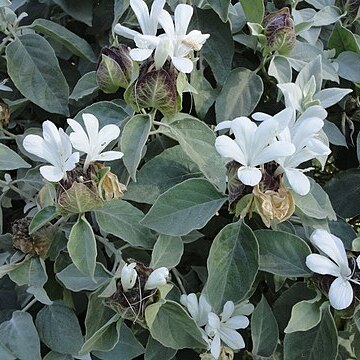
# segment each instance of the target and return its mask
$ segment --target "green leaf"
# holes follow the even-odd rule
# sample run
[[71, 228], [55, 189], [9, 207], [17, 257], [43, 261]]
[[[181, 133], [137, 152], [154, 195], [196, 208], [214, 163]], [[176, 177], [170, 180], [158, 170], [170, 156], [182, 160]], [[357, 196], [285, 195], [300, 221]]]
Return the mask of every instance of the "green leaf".
[[287, 277], [293, 277], [308, 276], [312, 273], [307, 267], [305, 263], [307, 256], [311, 254], [311, 250], [304, 240], [295, 235], [281, 231], [265, 230], [259, 230], [254, 232], [257, 238], [259, 246], [260, 258], [259, 264], [260, 266], [260, 270]]
[[360, 132], [357, 137], [356, 144], [357, 157], [359, 164], [360, 162]]
[[154, 269], [161, 267], [166, 267], [170, 269], [178, 265], [181, 259], [184, 250], [184, 246], [181, 237], [177, 236], [172, 236], [161, 234], [158, 238], [154, 246], [151, 257], [151, 261], [149, 266]]
[[36, 213], [34, 217], [33, 217], [29, 226], [29, 232], [30, 236], [32, 234], [41, 228], [45, 225], [51, 223], [49, 222], [58, 216], [58, 214], [55, 206], [47, 206]]
[[93, 354], [98, 358], [102, 360], [131, 360], [139, 356], [144, 353], [144, 349], [140, 342], [136, 338], [131, 330], [126, 326], [124, 322], [122, 322], [120, 330], [120, 336], [118, 342], [113, 349], [107, 352], [94, 351]]
[[261, 24], [263, 20], [265, 11], [264, 3], [263, 0], [240, 0], [241, 5], [245, 14], [245, 15], [247, 22], [256, 23]]
[[331, 35], [330, 36], [328, 42], [328, 48], [330, 49], [335, 48], [337, 57], [341, 53], [345, 51], [352, 51], [358, 53], [360, 56], [360, 47], [355, 36], [352, 32], [342, 25], [340, 21], [336, 23], [336, 24]]
[[116, 102], [114, 101], [100, 101], [89, 106], [78, 112], [74, 119], [83, 125], [82, 114], [86, 113], [90, 113], [97, 117], [99, 121], [100, 128], [108, 124], [113, 124], [117, 125], [121, 127], [122, 125], [132, 112], [129, 109], [125, 102], [121, 101]]
[[63, 354], [70, 354], [77, 355], [83, 343], [83, 338], [77, 317], [73, 310], [60, 302], [56, 302], [56, 303], [42, 308], [37, 315], [35, 323], [41, 340], [50, 349]]
[[[349, 169], [333, 175], [329, 182], [328, 181], [324, 187], [325, 192], [326, 191], [337, 214], [344, 218], [350, 218], [356, 216], [360, 214], [360, 169]], [[347, 191], [338, 191], [342, 189]]]
[[87, 96], [94, 94], [98, 89], [98, 86], [96, 82], [96, 71], [91, 71], [82, 76], [78, 81], [73, 90], [70, 96], [70, 100], [78, 101], [82, 99]]
[[67, 247], [69, 254], [74, 264], [84, 275], [88, 275], [92, 279], [94, 279], [94, 275], [96, 263], [97, 250], [95, 237], [91, 226], [86, 219], [84, 215], [78, 217], [78, 220], [73, 226], [70, 233], [68, 242]]
[[171, 360], [174, 356], [176, 354], [176, 350], [166, 347], [165, 348], [162, 344], [155, 340], [150, 336], [149, 337], [146, 347], [145, 356], [145, 360]]
[[25, 161], [14, 151], [9, 148], [5, 145], [1, 143], [0, 144], [0, 170], [12, 170], [22, 168], [29, 168], [32, 166], [29, 164]]
[[235, 68], [229, 75], [215, 103], [215, 109], [217, 117], [217, 121], [220, 122], [226, 120], [232, 120], [237, 117], [242, 116], [247, 116], [251, 114], [261, 98], [263, 91], [263, 83], [260, 76], [248, 69], [244, 68]]
[[208, 0], [208, 3], [211, 7], [219, 16], [224, 23], [226, 23], [228, 19], [228, 14], [230, 2], [230, 0]]
[[199, 168], [208, 180], [218, 188], [220, 192], [225, 192], [225, 167], [221, 158], [215, 148], [215, 134], [206, 124], [197, 119], [184, 114], [178, 114], [166, 128], [161, 127], [164, 133], [174, 138], [178, 141], [184, 152], [188, 155], [191, 160], [197, 164]]
[[334, 202], [330, 200], [328, 195], [321, 186], [314, 181], [315, 180], [310, 179], [311, 185], [310, 191], [307, 195], [303, 196], [296, 193], [293, 193], [295, 204], [304, 214], [312, 218], [319, 219], [323, 219], [336, 220], [336, 215], [333, 209], [332, 205]]
[[212, 218], [225, 202], [227, 199], [217, 192], [215, 188], [206, 179], [189, 179], [168, 190], [159, 197], [145, 217], [141, 220], [141, 224], [159, 232], [164, 234], [176, 236], [186, 235], [192, 230], [202, 228]]
[[85, 0], [80, 1], [66, 0], [54, 0], [54, 2], [62, 8], [64, 12], [68, 14], [78, 21], [82, 22], [91, 27], [93, 18], [93, 1]]
[[2, 352], [1, 347], [8, 351], [9, 354], [13, 355], [12, 359], [27, 360], [41, 360], [40, 349], [40, 342], [39, 337], [30, 314], [26, 312], [18, 311], [14, 311], [11, 320], [2, 322], [0, 325], [0, 353]]
[[277, 323], [270, 306], [269, 305], [264, 296], [263, 295], [261, 300], [255, 308], [251, 317], [251, 330], [253, 345], [252, 353], [257, 356], [269, 357], [273, 354], [276, 349], [279, 338], [279, 332]]
[[36, 19], [30, 27], [36, 31], [41, 33], [58, 42], [74, 54], [81, 57], [85, 58], [91, 62], [95, 63], [97, 59], [90, 45], [83, 39], [66, 28], [52, 21], [44, 19]]
[[221, 230], [213, 241], [207, 261], [208, 275], [208, 279], [205, 290], [210, 303], [216, 311], [220, 312], [224, 303], [230, 300], [234, 302], [238, 302], [246, 298], [255, 280], [259, 265], [258, 264], [259, 252], [256, 238], [252, 230], [242, 221], [240, 221], [226, 226]]
[[336, 360], [338, 349], [338, 336], [335, 324], [328, 306], [322, 309], [322, 318], [320, 323], [315, 327], [307, 331], [290, 333], [285, 335], [284, 346], [284, 360]]
[[194, 28], [202, 31], [202, 33], [207, 33], [212, 35], [207, 40], [201, 50], [201, 54], [209, 65], [213, 73], [216, 80], [219, 84], [223, 84], [231, 71], [234, 52], [234, 44], [230, 26], [230, 22], [224, 23], [221, 20], [213, 10], [203, 10], [196, 8], [194, 9], [193, 24]]
[[143, 154], [143, 150], [146, 142], [148, 138], [151, 127], [151, 117], [148, 115], [134, 115], [125, 125], [121, 137], [120, 143], [121, 149], [124, 154], [123, 159], [124, 164], [133, 180], [136, 181], [136, 172], [141, 160]]
[[80, 354], [84, 355], [90, 352], [95, 350], [102, 351], [110, 351], [115, 347], [119, 340], [119, 330], [122, 323], [120, 314], [115, 314], [103, 325], [97, 330], [93, 333], [91, 337], [88, 337], [88, 333], [86, 339], [86, 340], [81, 349]]
[[360, 75], [358, 70], [360, 67], [360, 54], [350, 51], [344, 51], [337, 57], [336, 62], [338, 66], [338, 72], [339, 76], [343, 78], [352, 82], [360, 82]]
[[202, 338], [200, 330], [194, 321], [178, 303], [171, 301], [167, 301], [162, 304], [157, 303], [146, 307], [145, 312], [146, 323], [149, 327], [150, 333], [152, 337], [163, 345], [163, 346], [175, 349], [193, 348], [206, 348], [206, 344]]
[[50, 351], [50, 352], [46, 354], [46, 356], [42, 359], [45, 360], [72, 360], [74, 359], [71, 355], [67, 354], [62, 354], [54, 351]]
[[0, 3], [0, 7], [6, 7], [11, 5], [11, 2], [8, 0], [1, 0]]
[[184, 152], [179, 145], [173, 147], [165, 150], [147, 162], [141, 168], [137, 174], [137, 183], [131, 181], [123, 198], [141, 203], [153, 204], [159, 196], [159, 195], [179, 183], [189, 178], [197, 177], [201, 177], [202, 174], [197, 166]]
[[292, 309], [290, 321], [284, 331], [286, 333], [290, 333], [300, 331], [306, 331], [311, 329], [317, 325], [321, 320], [321, 310], [320, 303], [316, 302], [317, 296], [315, 299], [302, 301], [294, 305]]
[[102, 264], [97, 263], [95, 269], [94, 275], [94, 279], [84, 274], [78, 270], [74, 264], [71, 264], [55, 275], [61, 281], [66, 288], [72, 291], [77, 292], [84, 290], [88, 290], [90, 291], [95, 290], [106, 282], [110, 280], [111, 274], [107, 272]]
[[35, 34], [26, 34], [18, 37], [6, 47], [7, 67], [9, 76], [22, 95], [48, 112], [69, 116], [68, 103], [69, 89], [66, 80], [59, 67], [59, 64], [54, 51], [47, 41], [42, 36]]
[[143, 216], [143, 212], [124, 200], [119, 199], [107, 202], [103, 208], [94, 211], [96, 219], [101, 230], [116, 236], [120, 238], [134, 246], [140, 246], [146, 248], [152, 248], [155, 242], [155, 238], [151, 231], [139, 223]]
[[274, 314], [277, 320], [280, 332], [282, 333], [286, 327], [290, 319], [292, 307], [297, 303], [304, 300], [309, 300], [314, 298], [317, 294], [315, 290], [308, 288], [304, 282], [297, 282], [282, 293], [277, 299], [274, 304], [273, 309]]

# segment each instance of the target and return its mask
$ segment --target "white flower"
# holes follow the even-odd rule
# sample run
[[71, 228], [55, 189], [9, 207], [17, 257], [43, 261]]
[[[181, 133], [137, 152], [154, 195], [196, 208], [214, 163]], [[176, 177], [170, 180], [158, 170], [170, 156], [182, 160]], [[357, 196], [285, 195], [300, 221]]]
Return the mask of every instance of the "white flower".
[[123, 153], [118, 151], [110, 151], [102, 152], [109, 143], [119, 137], [120, 133], [119, 127], [113, 124], [105, 125], [99, 132], [99, 123], [97, 118], [91, 114], [83, 114], [82, 116], [85, 126], [86, 132], [78, 122], [72, 119], [67, 119], [68, 123], [74, 132], [70, 133], [70, 139], [73, 146], [76, 149], [87, 154], [84, 165], [84, 171], [86, 171], [90, 163], [94, 161], [109, 161], [119, 159], [123, 156]]
[[[127, 38], [134, 40], [140, 35], [151, 36], [156, 38], [156, 34], [157, 32], [159, 15], [165, 4], [165, 0], [154, 0], [151, 8], [150, 15], [148, 8], [146, 4], [143, 0], [130, 0], [130, 5], [134, 12], [138, 20], [142, 33], [142, 34], [138, 32], [123, 26], [119, 24], [115, 25], [114, 29], [115, 33]], [[130, 50], [130, 55], [134, 61], [141, 61], [147, 59], [152, 53], [155, 47], [152, 42], [146, 43], [147, 42], [142, 42], [139, 47], [137, 43], [138, 48]]]
[[197, 294], [192, 293], [188, 295], [181, 295], [180, 300], [181, 304], [183, 304], [187, 309], [191, 316], [197, 324], [201, 327], [206, 325], [208, 321], [208, 315], [212, 310], [211, 306], [208, 302], [205, 295], [201, 294], [198, 300], [196, 295]]
[[233, 159], [242, 165], [238, 170], [238, 177], [240, 181], [246, 185], [254, 186], [259, 183], [262, 177], [262, 173], [258, 166], [277, 159], [291, 155], [295, 152], [295, 146], [289, 142], [285, 141], [275, 141], [280, 128], [282, 118], [288, 119], [286, 109], [270, 119], [263, 122], [258, 126], [247, 117], [240, 117], [230, 121], [226, 121], [218, 125], [214, 130], [220, 130], [226, 128], [230, 128], [235, 136], [235, 141], [228, 136], [222, 135], [217, 138], [215, 144], [217, 151], [225, 158]]
[[358, 284], [355, 280], [351, 279], [352, 273], [351, 269], [349, 268], [348, 261], [343, 243], [339, 238], [322, 229], [317, 229], [312, 234], [310, 238], [311, 242], [323, 253], [328, 256], [316, 254], [307, 255], [306, 264], [309, 269], [316, 273], [324, 275], [328, 274], [337, 278], [330, 285], [329, 296], [330, 304], [336, 309], [340, 310], [349, 307], [353, 300], [353, 290], [350, 282]]
[[244, 341], [241, 335], [235, 330], [245, 328], [249, 325], [249, 321], [247, 317], [243, 315], [237, 315], [233, 316], [235, 308], [233, 301], [229, 301], [224, 304], [223, 311], [219, 316], [212, 312], [208, 313], [208, 324], [206, 325], [205, 330], [211, 341], [210, 349], [211, 353], [216, 360], [219, 358], [221, 350], [221, 341], [225, 343], [230, 348], [233, 350], [238, 350], [245, 347]]
[[[328, 146], [321, 137], [320, 132], [324, 125], [324, 120], [328, 113], [319, 105], [308, 107], [303, 114], [296, 120], [296, 111], [291, 107], [288, 108], [290, 112], [290, 120], [287, 125], [277, 136], [278, 140], [292, 143], [295, 147], [295, 152], [287, 157], [278, 158], [277, 161], [281, 166], [281, 171], [276, 172], [279, 173], [284, 172], [291, 187], [295, 192], [301, 195], [306, 195], [310, 190], [310, 182], [304, 172], [311, 169], [298, 169], [297, 167], [301, 164], [312, 159], [317, 158], [321, 161], [321, 157], [329, 155], [331, 151]], [[269, 121], [271, 118], [268, 114], [256, 113], [252, 116], [257, 120], [262, 121]]]
[[134, 287], [137, 277], [137, 273], [135, 269], [136, 265], [136, 263], [132, 262], [134, 263], [126, 264], [124, 265], [121, 271], [121, 282], [124, 292], [126, 292]]
[[66, 176], [66, 172], [75, 168], [76, 164], [79, 160], [79, 152], [72, 153], [72, 146], [68, 135], [61, 129], [58, 130], [52, 121], [45, 121], [42, 126], [43, 130], [43, 137], [36, 135], [27, 135], [24, 140], [23, 145], [26, 151], [37, 156], [42, 159], [50, 163], [53, 166], [44, 166], [40, 167], [40, 172], [43, 177], [49, 181], [54, 182], [58, 182]]
[[189, 57], [194, 51], [199, 51], [210, 35], [208, 34], [203, 34], [198, 30], [193, 30], [188, 34], [186, 34], [193, 12], [192, 6], [184, 4], [180, 4], [175, 8], [174, 17], [175, 26], [170, 15], [167, 11], [162, 10], [159, 18], [159, 22], [165, 31], [166, 36], [160, 36], [160, 40], [156, 48], [155, 55], [155, 64], [157, 68], [161, 68], [169, 56], [170, 57], [174, 66], [181, 72], [186, 73], [190, 73], [193, 69], [193, 63]]
[[150, 290], [158, 288], [166, 284], [169, 276], [169, 270], [165, 267], [160, 267], [152, 272], [149, 276], [145, 284], [144, 289], [146, 290]]

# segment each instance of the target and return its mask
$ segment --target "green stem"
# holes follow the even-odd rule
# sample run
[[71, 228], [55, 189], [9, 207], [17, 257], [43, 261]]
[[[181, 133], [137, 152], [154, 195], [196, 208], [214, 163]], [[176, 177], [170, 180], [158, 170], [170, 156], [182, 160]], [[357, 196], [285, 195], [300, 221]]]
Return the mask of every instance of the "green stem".
[[175, 268], [174, 268], [171, 270], [176, 279], [180, 289], [182, 292], [182, 293], [186, 295], [187, 293], [183, 284], [181, 280], [181, 275], [177, 269]]
[[20, 311], [25, 312], [33, 306], [37, 301], [37, 300], [38, 299], [34, 298]]

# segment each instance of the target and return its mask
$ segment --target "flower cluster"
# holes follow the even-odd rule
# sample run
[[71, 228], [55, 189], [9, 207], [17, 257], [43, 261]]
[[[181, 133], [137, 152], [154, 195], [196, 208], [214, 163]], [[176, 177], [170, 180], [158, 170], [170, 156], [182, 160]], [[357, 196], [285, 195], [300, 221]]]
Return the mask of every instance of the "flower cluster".
[[118, 138], [120, 134], [120, 130], [118, 126], [112, 124], [104, 126], [99, 132], [99, 123], [97, 118], [91, 114], [82, 114], [85, 129], [76, 121], [72, 119], [68, 119], [68, 123], [73, 131], [70, 135], [66, 134], [63, 129], [57, 129], [54, 123], [46, 120], [43, 124], [43, 137], [36, 135], [28, 135], [24, 138], [23, 145], [26, 151], [51, 164], [40, 167], [40, 174], [47, 180], [51, 182], [57, 182], [65, 178], [67, 172], [73, 170], [80, 159], [80, 152], [73, 152], [73, 148], [87, 155], [83, 167], [84, 174], [87, 171], [89, 164], [98, 161], [109, 161], [122, 158], [123, 153], [118, 151], [102, 151], [108, 146], [110, 142]]
[[218, 315], [214, 313], [204, 294], [200, 295], [199, 300], [195, 293], [190, 294], [181, 296], [180, 301], [187, 309], [191, 316], [200, 328], [203, 338], [208, 345], [208, 349], [215, 360], [219, 359], [224, 344], [232, 350], [239, 350], [245, 347], [244, 341], [241, 335], [235, 330], [244, 329], [249, 326], [249, 319], [244, 315], [250, 315], [254, 308], [252, 304], [245, 302], [235, 306], [232, 301], [228, 301], [224, 304], [222, 313]]
[[358, 280], [353, 278], [356, 265], [360, 270], [360, 256], [357, 257], [356, 264], [353, 260], [353, 270], [349, 266], [349, 260], [346, 253], [343, 242], [338, 238], [325, 230], [317, 229], [312, 234], [310, 238], [313, 245], [322, 253], [326, 255], [312, 254], [307, 256], [306, 263], [309, 269], [316, 273], [323, 275], [330, 275], [336, 278], [331, 283], [329, 291], [329, 299], [331, 304], [334, 308], [339, 310], [344, 309], [350, 306], [353, 300], [354, 293], [352, 284], [360, 285]]
[[[190, 73], [193, 69], [193, 63], [191, 59], [195, 51], [199, 51], [210, 34], [203, 34], [197, 30], [192, 30], [187, 35], [187, 30], [193, 13], [193, 9], [190, 5], [180, 4], [176, 7], [174, 14], [174, 22], [169, 13], [163, 9], [166, 0], [155, 0], [152, 5], [150, 13], [144, 0], [131, 0], [130, 5], [134, 12], [138, 20], [142, 33], [136, 31], [119, 24], [115, 26], [114, 30], [117, 34], [134, 41], [137, 47], [129, 51], [131, 58], [135, 61], [142, 61], [147, 59], [154, 53], [155, 68], [160, 69], [168, 59], [171, 59], [172, 63], [177, 70], [184, 73]], [[159, 23], [165, 32], [157, 36]]]

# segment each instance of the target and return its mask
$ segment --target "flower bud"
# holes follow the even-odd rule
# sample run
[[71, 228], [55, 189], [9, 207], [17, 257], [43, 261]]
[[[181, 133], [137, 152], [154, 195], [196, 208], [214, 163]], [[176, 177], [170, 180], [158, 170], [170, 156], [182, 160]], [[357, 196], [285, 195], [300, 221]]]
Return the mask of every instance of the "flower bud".
[[291, 52], [291, 51], [295, 45], [296, 36], [295, 34], [294, 23], [290, 15], [289, 9], [285, 7], [277, 11], [271, 13], [266, 16], [263, 21], [263, 26], [265, 30], [265, 34], [267, 38], [267, 47], [269, 52], [278, 51], [280, 54], [285, 55]]
[[133, 62], [129, 55], [129, 48], [123, 44], [118, 46], [113, 46], [109, 48], [106, 47], [102, 49], [101, 54], [96, 73], [96, 80], [99, 87], [104, 93], [114, 93], [120, 88], [118, 87], [126, 88], [129, 84], [131, 77], [133, 66]]
[[165, 267], [160, 267], [152, 272], [148, 278], [145, 284], [144, 289], [146, 290], [150, 290], [158, 288], [166, 284], [169, 276], [169, 270]]
[[134, 262], [130, 264], [129, 265], [125, 264], [121, 271], [121, 284], [124, 291], [125, 292], [133, 288], [136, 282], [137, 277], [137, 273], [135, 269], [136, 265], [136, 263]]
[[163, 113], [163, 115], [169, 115], [179, 111], [178, 100], [178, 94], [176, 86], [177, 74], [176, 69], [165, 70], [164, 68], [157, 70], [153, 67], [153, 64], [147, 64], [147, 69], [142, 69], [138, 80], [127, 90], [128, 94], [126, 95], [128, 103], [132, 104], [135, 111], [138, 111], [143, 108], [151, 108], [156, 109]]

